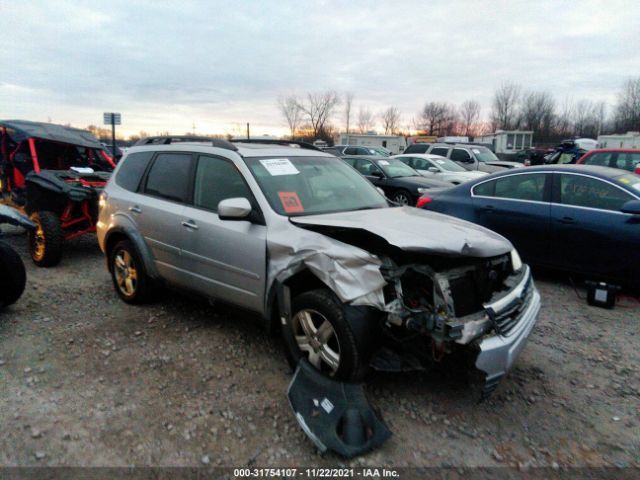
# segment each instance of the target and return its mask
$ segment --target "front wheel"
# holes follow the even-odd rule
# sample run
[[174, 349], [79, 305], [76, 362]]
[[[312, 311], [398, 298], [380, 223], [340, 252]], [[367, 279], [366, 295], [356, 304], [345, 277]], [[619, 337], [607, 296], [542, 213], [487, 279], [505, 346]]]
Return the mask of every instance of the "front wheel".
[[397, 191], [396, 191], [393, 197], [393, 201], [402, 205], [415, 205], [415, 202], [413, 202], [411, 194], [408, 191], [404, 190], [399, 190]]
[[4, 242], [0, 242], [0, 308], [13, 304], [18, 300], [24, 291], [26, 283], [26, 274], [24, 265], [18, 253], [10, 246]]
[[[370, 345], [367, 345], [367, 334], [360, 329], [346, 318], [344, 305], [329, 290], [319, 289], [303, 293], [294, 298], [292, 305], [292, 315], [290, 321], [281, 327], [286, 355], [293, 369], [301, 358], [306, 358], [312, 366], [326, 375], [342, 380], [353, 381], [362, 378], [367, 371]], [[373, 326], [369, 324], [369, 329], [373, 330]]]
[[63, 253], [64, 235], [58, 216], [54, 213], [49, 211], [36, 211], [31, 216], [31, 220], [36, 224], [36, 228], [29, 232], [29, 246], [31, 258], [36, 265], [42, 267], [49, 267], [57, 265], [60, 261]]
[[109, 256], [109, 268], [111, 272], [113, 283], [116, 290], [121, 299], [128, 303], [135, 304], [143, 303], [149, 300], [151, 292], [151, 285], [150, 280], [147, 276], [141, 259], [137, 251], [131, 242], [127, 240], [123, 240], [116, 244]]

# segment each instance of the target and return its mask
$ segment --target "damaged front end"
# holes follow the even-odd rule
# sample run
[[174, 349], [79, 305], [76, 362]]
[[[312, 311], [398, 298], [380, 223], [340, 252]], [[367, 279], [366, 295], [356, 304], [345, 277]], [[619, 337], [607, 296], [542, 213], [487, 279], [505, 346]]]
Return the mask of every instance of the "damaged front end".
[[445, 355], [466, 347], [478, 350], [476, 367], [487, 375], [482, 397], [490, 394], [510, 367], [521, 350], [536, 320], [540, 305], [540, 297], [534, 286], [529, 267], [513, 260], [514, 252], [486, 259], [465, 258], [453, 259], [431, 259], [417, 263], [410, 262], [399, 265], [390, 258], [385, 258], [381, 270], [388, 285], [385, 290], [386, 332], [393, 348], [383, 350], [383, 355], [373, 360], [372, 367], [384, 370], [410, 369], [440, 360]]

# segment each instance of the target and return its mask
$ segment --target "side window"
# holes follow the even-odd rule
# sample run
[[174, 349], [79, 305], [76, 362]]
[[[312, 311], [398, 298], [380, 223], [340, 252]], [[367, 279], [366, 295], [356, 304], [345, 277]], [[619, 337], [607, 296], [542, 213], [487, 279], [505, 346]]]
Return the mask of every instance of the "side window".
[[610, 166], [611, 153], [607, 152], [602, 152], [600, 153], [595, 153], [586, 158], [584, 163], [590, 165], [606, 166]]
[[495, 188], [496, 182], [495, 180], [486, 182], [476, 185], [473, 189], [473, 194], [477, 196], [486, 196], [493, 197], [495, 192]]
[[355, 147], [349, 147], [344, 150], [344, 154], [352, 155], [356, 155], [357, 153], [357, 148]]
[[219, 202], [228, 198], [243, 197], [251, 200], [252, 196], [250, 191], [241, 174], [232, 162], [218, 158], [207, 156], [199, 156], [195, 175], [194, 198], [194, 206], [204, 208], [213, 211], [217, 211]]
[[370, 161], [366, 160], [358, 160], [356, 164], [356, 169], [362, 174], [366, 176], [371, 176], [374, 171], [380, 171], [377, 166]]
[[560, 200], [562, 204], [601, 209], [619, 211], [623, 204], [629, 200], [633, 200], [632, 196], [620, 189], [603, 181], [594, 178], [581, 175], [560, 174]]
[[611, 165], [616, 168], [632, 171], [640, 164], [640, 153], [622, 152], [624, 153], [619, 153], [614, 165]]
[[435, 155], [439, 155], [445, 157], [447, 157], [447, 154], [449, 149], [446, 147], [435, 147], [428, 153]]
[[140, 183], [141, 179], [154, 152], [141, 152], [129, 154], [119, 168], [115, 178], [115, 183], [119, 186], [129, 191], [136, 192]]
[[414, 168], [422, 170], [428, 170], [430, 166], [431, 168], [433, 165], [428, 160], [421, 158], [413, 158], [413, 165], [410, 165]]
[[146, 194], [162, 197], [172, 201], [185, 202], [188, 196], [190, 172], [191, 172], [192, 155], [188, 154], [160, 153], [155, 159], [148, 174], [145, 189]]
[[357, 154], [360, 155], [370, 155], [375, 154], [375, 151], [373, 151], [369, 149], [363, 147], [359, 147], [357, 150]]
[[546, 174], [541, 173], [535, 174], [521, 174], [502, 177], [496, 180], [495, 193], [495, 197], [524, 200], [539, 201], [544, 201], [544, 191]]
[[464, 149], [454, 148], [451, 154], [451, 160], [458, 161], [467, 162], [471, 160], [471, 155], [465, 150]]
[[343, 158], [343, 161], [353, 167], [355, 167], [356, 159], [352, 158]]

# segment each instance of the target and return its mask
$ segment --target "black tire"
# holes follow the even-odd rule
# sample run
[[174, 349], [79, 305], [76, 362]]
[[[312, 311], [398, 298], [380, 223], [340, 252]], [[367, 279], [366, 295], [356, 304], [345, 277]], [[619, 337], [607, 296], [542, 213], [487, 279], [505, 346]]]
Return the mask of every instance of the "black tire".
[[[148, 302], [151, 298], [153, 287], [150, 279], [147, 274], [140, 256], [135, 247], [129, 240], [122, 240], [116, 244], [109, 254], [109, 266], [115, 290], [121, 299], [127, 303], [132, 304], [140, 304]], [[126, 267], [126, 276], [123, 270], [123, 265], [119, 263], [121, 259]], [[131, 267], [135, 272], [135, 281], [131, 274], [132, 274]], [[121, 283], [123, 277], [119, 275], [125, 275], [125, 281]], [[127, 282], [128, 277], [131, 281], [131, 286]]]
[[0, 309], [14, 303], [18, 300], [24, 291], [26, 283], [26, 274], [24, 265], [18, 253], [10, 246], [4, 242], [0, 242]]
[[61, 261], [64, 244], [64, 233], [60, 225], [59, 217], [54, 213], [49, 211], [35, 211], [30, 217], [37, 225], [36, 229], [29, 231], [29, 247], [31, 258], [36, 265], [42, 267], [49, 267], [57, 265]]
[[367, 373], [370, 356], [374, 348], [378, 326], [366, 307], [353, 307], [345, 306], [331, 291], [324, 289], [319, 289], [303, 293], [294, 298], [292, 304], [292, 315], [287, 324], [281, 326], [281, 330], [286, 356], [292, 368], [296, 367], [300, 359], [304, 357], [310, 360], [310, 354], [303, 352], [296, 341], [295, 329], [301, 334], [301, 329], [295, 315], [305, 310], [314, 311], [329, 321], [335, 334], [333, 339], [334, 351], [337, 344], [339, 351], [339, 361], [337, 369], [333, 370], [324, 363], [324, 368], [313, 365], [323, 373], [336, 379], [348, 381], [357, 381], [363, 378]]
[[[416, 203], [413, 197], [408, 190], [400, 189], [394, 192], [392, 200], [397, 203], [404, 204], [410, 206], [415, 206]], [[406, 203], [402, 200], [399, 198], [406, 198]]]

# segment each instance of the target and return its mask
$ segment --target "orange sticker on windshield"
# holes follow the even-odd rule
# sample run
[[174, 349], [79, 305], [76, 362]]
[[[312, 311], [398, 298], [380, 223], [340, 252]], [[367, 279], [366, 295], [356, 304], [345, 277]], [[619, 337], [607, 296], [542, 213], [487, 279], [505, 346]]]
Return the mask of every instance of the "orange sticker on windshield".
[[283, 206], [284, 211], [287, 213], [295, 213], [304, 212], [304, 208], [296, 192], [278, 192], [279, 197]]

